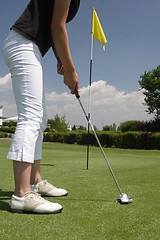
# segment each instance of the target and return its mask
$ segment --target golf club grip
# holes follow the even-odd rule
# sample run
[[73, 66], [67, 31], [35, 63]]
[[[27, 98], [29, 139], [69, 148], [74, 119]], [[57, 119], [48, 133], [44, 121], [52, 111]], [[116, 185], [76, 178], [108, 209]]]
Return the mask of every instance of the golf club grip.
[[79, 93], [78, 92], [77, 88], [75, 88], [75, 95], [78, 100], [80, 97]]

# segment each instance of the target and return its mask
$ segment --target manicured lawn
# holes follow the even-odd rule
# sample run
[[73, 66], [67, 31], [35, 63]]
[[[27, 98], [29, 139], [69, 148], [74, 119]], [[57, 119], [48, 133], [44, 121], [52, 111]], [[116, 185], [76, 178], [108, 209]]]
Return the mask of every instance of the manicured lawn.
[[99, 148], [94, 147], [90, 147], [89, 170], [86, 170], [86, 146], [71, 145], [52, 143], [44, 143], [43, 152], [43, 159], [41, 169], [43, 178], [48, 180], [56, 185], [68, 189], [69, 195], [64, 198], [47, 198], [51, 201], [59, 202], [65, 208], [61, 214], [51, 215], [21, 214], [11, 214], [9, 204], [11, 195], [14, 187], [12, 169], [12, 161], [7, 161], [6, 156], [9, 146], [10, 140], [0, 140], [0, 238], [4, 240], [15, 240], [19, 239], [44, 240], [106, 240], [160, 240], [160, 208], [159, 204], [160, 194], [160, 190], [159, 186], [160, 180], [160, 151], [127, 150], [121, 149], [104, 149], [123, 192], [133, 197], [134, 203], [127, 205], [116, 204], [114, 200], [120, 195]]

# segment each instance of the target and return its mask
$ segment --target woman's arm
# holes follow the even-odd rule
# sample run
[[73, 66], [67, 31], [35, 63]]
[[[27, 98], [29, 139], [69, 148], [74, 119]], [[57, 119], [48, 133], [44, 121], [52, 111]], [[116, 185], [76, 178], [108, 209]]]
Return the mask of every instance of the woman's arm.
[[78, 76], [75, 69], [70, 50], [69, 43], [68, 35], [66, 27], [66, 21], [68, 14], [70, 4], [71, 0], [55, 0], [54, 8], [51, 26], [51, 30], [53, 42], [56, 50], [56, 52], [61, 61], [63, 65], [64, 71], [64, 83], [68, 86], [71, 91], [72, 95], [73, 94], [75, 93], [75, 89], [79, 91], [79, 85]]

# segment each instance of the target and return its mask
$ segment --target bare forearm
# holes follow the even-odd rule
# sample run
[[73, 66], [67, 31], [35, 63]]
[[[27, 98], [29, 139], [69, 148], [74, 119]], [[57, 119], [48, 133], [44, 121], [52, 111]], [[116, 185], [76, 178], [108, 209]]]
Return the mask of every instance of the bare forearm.
[[56, 51], [57, 56], [61, 59], [61, 61], [63, 64], [65, 69], [69, 69], [68, 68], [71, 70], [72, 68], [74, 71], [74, 65], [72, 59], [72, 57], [70, 51], [68, 38], [68, 34], [66, 30], [65, 26], [58, 26], [52, 30], [52, 37], [53, 41]]
[[61, 63], [63, 67], [60, 71], [64, 76], [64, 83], [68, 86], [71, 91], [72, 94], [75, 94], [75, 90], [79, 90], [79, 85], [78, 76], [77, 74], [73, 63], [69, 45], [68, 33], [67, 32], [66, 25], [66, 21], [68, 14], [70, 4], [71, 0], [55, 0], [54, 8], [53, 13], [51, 27], [51, 31], [53, 43], [55, 47], [56, 54], [60, 59]]

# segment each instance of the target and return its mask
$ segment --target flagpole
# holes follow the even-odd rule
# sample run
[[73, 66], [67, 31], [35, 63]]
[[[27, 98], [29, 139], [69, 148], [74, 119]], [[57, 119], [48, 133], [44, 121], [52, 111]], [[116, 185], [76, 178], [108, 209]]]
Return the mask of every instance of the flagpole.
[[89, 142], [90, 133], [89, 135], [90, 130], [90, 126], [89, 121], [91, 117], [91, 90], [92, 78], [92, 74], [93, 56], [93, 39], [97, 40], [102, 43], [102, 46], [105, 51], [105, 44], [107, 43], [107, 39], [106, 38], [102, 27], [95, 9], [93, 7], [92, 9], [92, 16], [91, 33], [91, 48], [90, 65], [89, 83], [89, 96], [88, 113], [88, 126], [87, 143], [87, 168], [88, 170], [89, 156], [89, 146], [90, 140]]
[[[88, 108], [88, 118], [90, 121], [91, 115], [91, 92], [92, 76], [92, 71], [93, 55], [93, 34], [91, 30], [91, 43], [90, 56], [90, 60], [89, 75], [89, 93]], [[88, 120], [88, 127], [87, 142], [87, 169], [88, 171], [89, 163], [89, 141], [90, 125]], [[92, 21], [93, 19], [93, 11], [94, 7], [92, 10]], [[92, 30], [92, 27], [91, 28]]]

